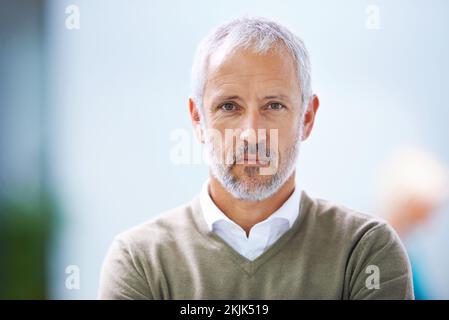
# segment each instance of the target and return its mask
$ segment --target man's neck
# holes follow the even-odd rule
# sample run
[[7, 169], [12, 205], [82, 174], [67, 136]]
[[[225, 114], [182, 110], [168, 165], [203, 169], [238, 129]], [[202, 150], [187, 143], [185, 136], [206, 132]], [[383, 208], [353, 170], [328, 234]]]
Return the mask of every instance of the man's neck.
[[295, 170], [288, 179], [280, 188], [276, 193], [268, 198], [258, 201], [249, 201], [237, 199], [225, 189], [217, 179], [211, 174], [210, 175], [209, 193], [216, 206], [228, 217], [244, 229], [247, 235], [248, 236], [251, 229], [254, 225], [266, 219], [283, 205], [286, 200], [290, 197], [294, 190], [295, 186]]

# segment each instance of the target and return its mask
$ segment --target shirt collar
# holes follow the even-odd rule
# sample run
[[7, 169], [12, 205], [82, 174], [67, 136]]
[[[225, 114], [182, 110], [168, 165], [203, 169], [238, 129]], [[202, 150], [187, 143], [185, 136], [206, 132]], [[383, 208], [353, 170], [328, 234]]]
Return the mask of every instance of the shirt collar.
[[[236, 224], [223, 213], [215, 204], [210, 196], [209, 191], [209, 178], [203, 184], [200, 194], [200, 202], [202, 209], [204, 217], [208, 226], [209, 230], [213, 231], [213, 225], [217, 222], [222, 220], [230, 222], [232, 224]], [[299, 208], [301, 196], [301, 190], [296, 186], [293, 192], [288, 199], [284, 202], [282, 206], [262, 222], [269, 221], [275, 219], [282, 219], [287, 220], [290, 228], [298, 217], [300, 211]]]

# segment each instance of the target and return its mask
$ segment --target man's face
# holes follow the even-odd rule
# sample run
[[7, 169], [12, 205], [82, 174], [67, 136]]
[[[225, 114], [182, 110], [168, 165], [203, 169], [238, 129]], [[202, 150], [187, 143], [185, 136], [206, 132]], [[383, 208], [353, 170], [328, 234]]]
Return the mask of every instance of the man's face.
[[271, 49], [265, 54], [257, 54], [248, 49], [238, 49], [230, 54], [224, 56], [217, 53], [210, 56], [203, 98], [203, 112], [205, 119], [202, 124], [207, 133], [211, 129], [220, 134], [220, 141], [206, 137], [206, 146], [209, 151], [211, 171], [218, 180], [237, 198], [249, 200], [260, 200], [268, 197], [276, 192], [294, 171], [300, 140], [301, 93], [296, 71], [296, 64], [285, 48], [278, 50]]

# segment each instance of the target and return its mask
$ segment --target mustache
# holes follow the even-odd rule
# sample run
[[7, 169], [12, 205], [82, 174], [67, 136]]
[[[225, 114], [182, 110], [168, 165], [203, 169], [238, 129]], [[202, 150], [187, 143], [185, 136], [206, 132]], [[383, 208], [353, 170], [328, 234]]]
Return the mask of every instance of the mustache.
[[[251, 162], [255, 163], [256, 159], [262, 163], [268, 163], [273, 160], [274, 160], [277, 153], [269, 148], [267, 148], [267, 144], [265, 142], [254, 144], [250, 144], [245, 141], [243, 146], [236, 149], [236, 150], [233, 154], [233, 159], [232, 163], [234, 164], [238, 163]], [[244, 159], [247, 158], [247, 160]]]

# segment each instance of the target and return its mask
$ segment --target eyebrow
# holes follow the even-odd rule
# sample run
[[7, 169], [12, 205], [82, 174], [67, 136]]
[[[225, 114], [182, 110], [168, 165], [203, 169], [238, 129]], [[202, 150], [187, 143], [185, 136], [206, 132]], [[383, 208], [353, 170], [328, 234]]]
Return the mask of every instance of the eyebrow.
[[243, 101], [243, 100], [240, 96], [236, 95], [231, 95], [233, 96], [221, 96], [217, 97], [217, 100], [238, 100]]
[[277, 95], [266, 96], [262, 99], [266, 100], [273, 99], [278, 99], [282, 100], [289, 101], [289, 98], [286, 96], [282, 94]]
[[[286, 95], [280, 94], [278, 95], [273, 95], [265, 96], [263, 99], [263, 100], [278, 99], [286, 101], [289, 101], [289, 99]], [[243, 100], [240, 96], [236, 95], [233, 95], [229, 96], [218, 96], [215, 100], [215, 101], [220, 100], [238, 100], [243, 101]]]

